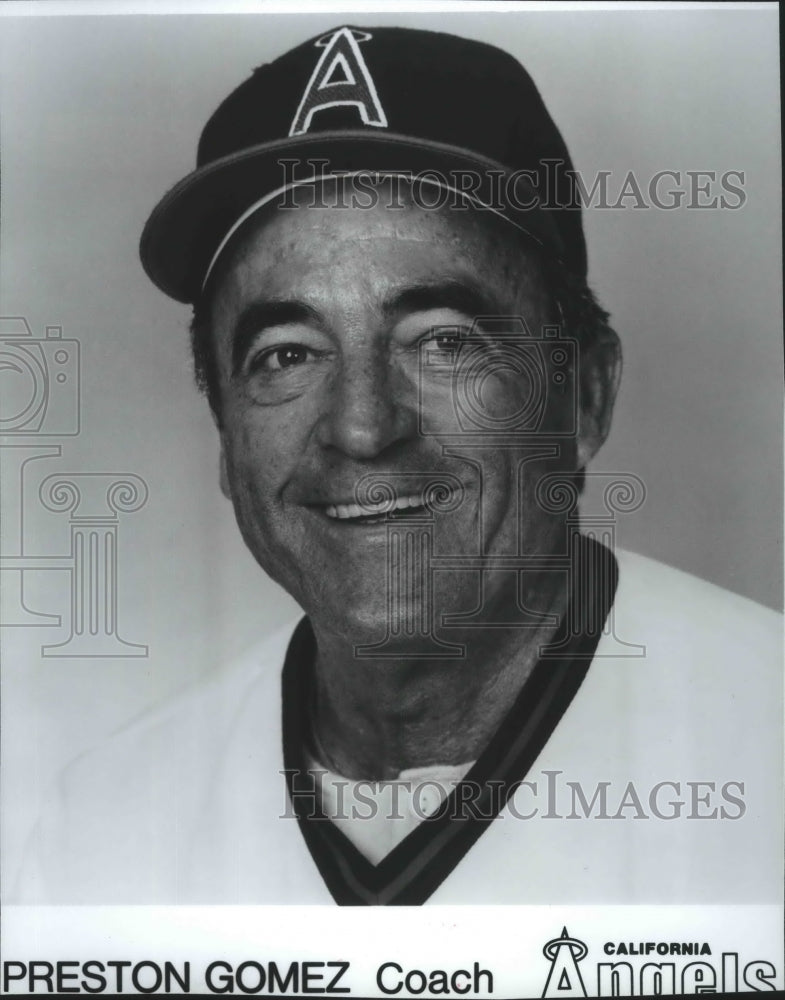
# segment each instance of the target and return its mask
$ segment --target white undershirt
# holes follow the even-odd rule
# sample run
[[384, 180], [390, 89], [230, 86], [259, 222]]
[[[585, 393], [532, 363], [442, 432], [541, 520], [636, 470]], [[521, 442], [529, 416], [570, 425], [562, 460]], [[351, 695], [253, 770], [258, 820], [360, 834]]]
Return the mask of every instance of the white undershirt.
[[328, 770], [309, 757], [309, 771], [316, 779], [321, 809], [362, 854], [373, 864], [377, 864], [427, 817], [433, 814], [470, 769], [474, 762], [457, 765], [437, 765], [403, 770], [396, 779], [380, 781], [355, 780], [344, 778]]

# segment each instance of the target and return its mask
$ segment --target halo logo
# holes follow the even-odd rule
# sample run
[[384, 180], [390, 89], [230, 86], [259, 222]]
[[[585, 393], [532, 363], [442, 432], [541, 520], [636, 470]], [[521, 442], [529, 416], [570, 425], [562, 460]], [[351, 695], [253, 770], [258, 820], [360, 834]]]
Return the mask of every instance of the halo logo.
[[543, 949], [543, 954], [552, 963], [542, 995], [543, 998], [564, 997], [587, 997], [586, 991], [578, 964], [588, 954], [588, 948], [582, 941], [571, 938], [565, 926], [560, 937], [547, 942]]
[[373, 80], [358, 43], [372, 39], [370, 33], [347, 27], [342, 27], [331, 34], [318, 40], [315, 44], [324, 50], [311, 76], [297, 110], [289, 132], [290, 137], [309, 132], [314, 114], [325, 109], [341, 106], [355, 106], [363, 125], [386, 128], [388, 123]]

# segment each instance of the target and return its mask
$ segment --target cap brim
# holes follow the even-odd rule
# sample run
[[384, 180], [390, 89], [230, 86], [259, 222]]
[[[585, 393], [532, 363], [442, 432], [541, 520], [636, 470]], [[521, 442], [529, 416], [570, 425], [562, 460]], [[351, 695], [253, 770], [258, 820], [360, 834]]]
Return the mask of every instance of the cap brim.
[[[353, 132], [325, 132], [253, 146], [203, 166], [185, 177], [162, 198], [146, 222], [140, 241], [140, 256], [147, 275], [164, 293], [181, 302], [192, 303], [198, 299], [207, 269], [217, 248], [237, 220], [265, 194], [282, 188], [288, 179], [301, 181], [311, 174], [358, 172], [417, 175], [427, 171], [443, 175], [446, 181], [460, 172], [477, 171], [484, 180], [474, 201], [485, 204], [480, 192], [492, 178], [508, 176], [511, 172], [501, 164], [456, 147], [387, 132], [371, 135], [367, 129]], [[532, 186], [531, 208], [513, 204], [503, 198], [504, 185], [496, 182], [495, 193], [487, 206], [510, 221], [539, 244], [561, 258], [564, 248], [553, 219], [540, 207]], [[308, 160], [328, 161], [329, 166], [309, 167]], [[527, 187], [524, 177], [520, 177], [521, 190]]]

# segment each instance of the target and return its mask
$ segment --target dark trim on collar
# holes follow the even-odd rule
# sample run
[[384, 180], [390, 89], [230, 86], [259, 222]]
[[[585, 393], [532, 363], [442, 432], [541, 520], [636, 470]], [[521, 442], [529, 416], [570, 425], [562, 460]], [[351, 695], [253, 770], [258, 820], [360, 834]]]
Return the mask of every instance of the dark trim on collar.
[[579, 540], [568, 608], [553, 641], [541, 656], [510, 709], [478, 760], [434, 815], [423, 821], [376, 866], [369, 862], [319, 808], [315, 780], [304, 763], [304, 749], [308, 742], [308, 693], [311, 689], [316, 650], [315, 640], [308, 618], [301, 619], [290, 641], [283, 669], [283, 749], [288, 791], [304, 840], [331, 894], [339, 905], [421, 905], [440, 886], [510, 799], [546, 745], [586, 675], [613, 602], [618, 580], [618, 565], [611, 551], [590, 537], [576, 536]]

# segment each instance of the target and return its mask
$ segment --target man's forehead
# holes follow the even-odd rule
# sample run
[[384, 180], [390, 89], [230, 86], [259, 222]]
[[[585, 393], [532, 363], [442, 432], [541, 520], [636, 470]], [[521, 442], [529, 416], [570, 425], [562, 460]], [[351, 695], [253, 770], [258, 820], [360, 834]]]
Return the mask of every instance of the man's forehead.
[[404, 271], [432, 264], [436, 270], [450, 266], [474, 269], [488, 280], [540, 283], [541, 271], [537, 250], [515, 226], [489, 212], [478, 210], [468, 205], [427, 207], [418, 201], [409, 184], [383, 179], [364, 189], [365, 199], [332, 182], [318, 186], [300, 186], [259, 209], [243, 222], [227, 243], [218, 260], [210, 283], [214, 289], [232, 277], [247, 277], [259, 268], [272, 269], [301, 265], [327, 270], [340, 270], [345, 255], [360, 252], [361, 260], [369, 264], [375, 260]]

